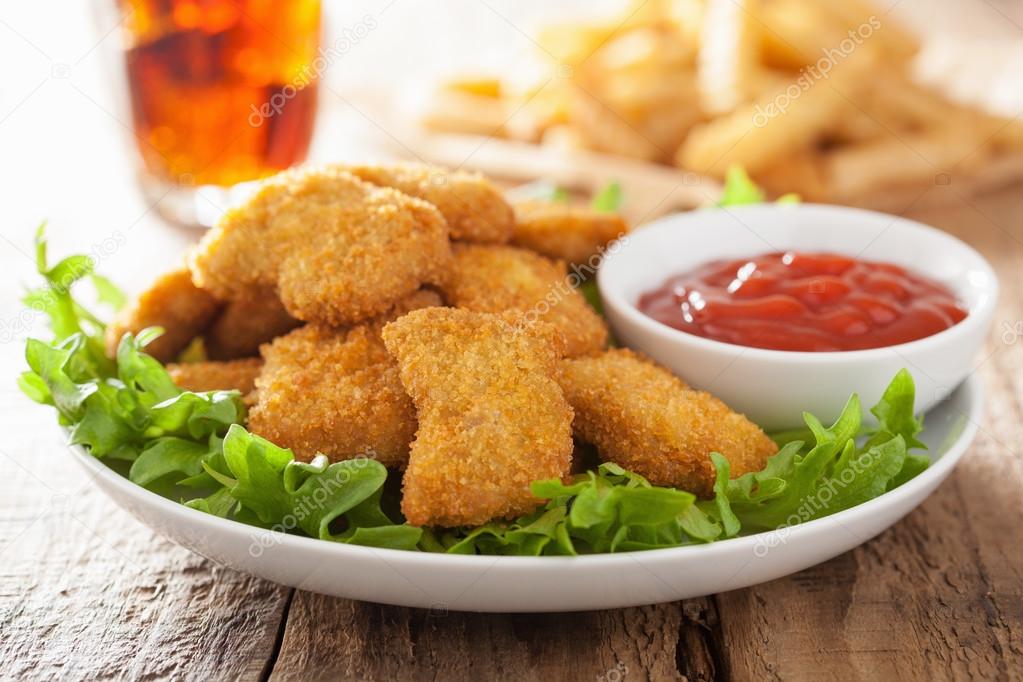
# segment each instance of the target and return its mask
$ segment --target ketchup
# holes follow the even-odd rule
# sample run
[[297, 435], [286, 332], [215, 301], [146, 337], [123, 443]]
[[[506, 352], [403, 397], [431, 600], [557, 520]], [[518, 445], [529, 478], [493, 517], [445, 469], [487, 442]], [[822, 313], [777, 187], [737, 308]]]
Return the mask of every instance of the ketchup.
[[927, 337], [951, 327], [965, 318], [967, 313], [947, 288], [897, 266], [827, 253], [776, 252], [742, 260], [718, 260], [670, 278], [659, 287], [642, 295], [637, 306], [643, 313], [668, 326], [701, 337], [748, 347], [793, 351], [844, 351], [886, 347]]

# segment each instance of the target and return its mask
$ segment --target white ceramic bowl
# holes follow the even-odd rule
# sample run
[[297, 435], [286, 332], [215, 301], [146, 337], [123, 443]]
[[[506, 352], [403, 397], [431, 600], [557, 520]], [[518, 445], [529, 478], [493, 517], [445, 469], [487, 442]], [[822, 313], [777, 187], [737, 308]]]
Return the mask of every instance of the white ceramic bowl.
[[[836, 418], [852, 391], [859, 393], [865, 409], [875, 403], [898, 370], [907, 367], [916, 381], [918, 411], [926, 411], [943, 399], [971, 373], [973, 359], [984, 343], [995, 309], [998, 285], [994, 272], [982, 256], [965, 243], [941, 231], [901, 217], [853, 208], [807, 204], [787, 205], [767, 204], [726, 209], [709, 209], [668, 216], [636, 231], [607, 252], [597, 276], [605, 311], [620, 342], [641, 351], [666, 366], [695, 387], [708, 390], [768, 430], [802, 425], [801, 413], [808, 410], [825, 421]], [[924, 339], [885, 348], [840, 352], [795, 352], [749, 348], [687, 334], [653, 320], [635, 307], [640, 295], [662, 284], [665, 279], [715, 259], [744, 257], [785, 250], [838, 253], [903, 266], [946, 285], [966, 306], [970, 314], [956, 326]]]
[[216, 562], [276, 582], [340, 597], [446, 611], [538, 612], [601, 609], [662, 602], [722, 592], [778, 578], [829, 559], [872, 538], [918, 505], [949, 475], [977, 433], [983, 398], [978, 379], [967, 382], [929, 414], [922, 437], [933, 465], [909, 482], [861, 505], [824, 518], [773, 531], [708, 544], [648, 551], [571, 557], [512, 557], [433, 554], [347, 545], [261, 529], [187, 508], [132, 483], [78, 446], [70, 447], [71, 455], [105, 494], [160, 534]]

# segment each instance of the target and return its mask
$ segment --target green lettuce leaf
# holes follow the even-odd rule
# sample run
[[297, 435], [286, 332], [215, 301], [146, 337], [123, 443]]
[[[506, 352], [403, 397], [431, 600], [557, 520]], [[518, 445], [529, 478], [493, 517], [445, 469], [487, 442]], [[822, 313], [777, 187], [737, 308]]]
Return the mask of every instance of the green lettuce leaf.
[[[840, 416], [830, 428], [825, 428], [812, 414], [803, 415], [813, 441], [808, 450], [800, 439], [784, 444], [761, 471], [749, 473], [728, 481], [725, 495], [718, 489], [714, 500], [721, 508], [727, 506], [738, 519], [744, 532], [774, 529], [826, 516], [852, 507], [880, 495], [922, 471], [930, 463], [926, 457], [908, 454], [908, 448], [921, 448], [924, 444], [915, 438], [922, 428], [922, 422], [911, 414], [915, 390], [911, 375], [903, 369], [894, 378], [878, 403], [870, 410], [879, 420], [879, 426], [864, 440], [861, 434], [861, 408], [857, 396], [852, 396]], [[720, 475], [727, 470], [727, 462], [722, 458], [713, 458]]]
[[[387, 477], [387, 469], [377, 461], [363, 458], [331, 463], [321, 454], [308, 463], [294, 460], [293, 453], [247, 431], [239, 425], [233, 425], [223, 442], [224, 459], [235, 481], [228, 488], [232, 497], [256, 516], [262, 525], [288, 531], [297, 528], [313, 538], [403, 549], [415, 548], [421, 534], [420, 529], [391, 521], [380, 508], [381, 492]], [[339, 521], [344, 521], [343, 528], [336, 533], [330, 529]]]
[[695, 503], [695, 495], [677, 489], [653, 486], [643, 478], [612, 463], [603, 463], [596, 470], [577, 475], [567, 482], [556, 479], [538, 481], [531, 486], [534, 495], [549, 501], [535, 512], [509, 523], [493, 522], [477, 528], [458, 529], [426, 534], [420, 546], [423, 550], [465, 554], [552, 555], [571, 555], [669, 547], [695, 541], [684, 532], [682, 518]]
[[92, 257], [81, 255], [70, 255], [52, 266], [48, 266], [48, 247], [45, 237], [45, 222], [37, 228], [34, 246], [37, 271], [43, 281], [43, 286], [27, 291], [22, 300], [27, 306], [46, 315], [55, 341], [63, 341], [77, 334], [81, 335], [87, 351], [79, 361], [89, 365], [98, 373], [112, 374], [114, 367], [112, 361], [106, 357], [104, 336], [105, 324], [73, 297], [73, 289], [78, 282], [88, 278], [95, 288], [98, 300], [116, 310], [124, 300], [124, 296], [116, 286], [93, 272], [94, 264]]
[[594, 211], [612, 213], [617, 212], [621, 208], [624, 198], [621, 186], [617, 181], [612, 181], [605, 186], [594, 195], [591, 199], [590, 206]]
[[[741, 166], [732, 166], [727, 170], [721, 198], [715, 204], [720, 207], [730, 207], [763, 203], [766, 199], [766, 192], [753, 181]], [[796, 194], [790, 193], [777, 198], [776, 203], [784, 205], [799, 203], [801, 198]]]

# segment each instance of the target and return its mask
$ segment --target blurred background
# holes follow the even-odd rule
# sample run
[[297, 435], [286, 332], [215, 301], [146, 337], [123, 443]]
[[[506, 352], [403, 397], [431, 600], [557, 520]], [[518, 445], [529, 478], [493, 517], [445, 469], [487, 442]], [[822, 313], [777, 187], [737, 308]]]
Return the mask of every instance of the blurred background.
[[[0, 91], [0, 144], [5, 215], [0, 250], [6, 275], [22, 282], [32, 277], [31, 233], [46, 218], [57, 252], [93, 253], [102, 269], [130, 289], [179, 260], [182, 250], [242, 192], [230, 187], [306, 160], [338, 161], [406, 158], [486, 171], [508, 187], [542, 178], [583, 196], [614, 179], [624, 188], [625, 210], [635, 222], [713, 202], [729, 167], [744, 167], [771, 195], [795, 191], [808, 200], [872, 206], [896, 212], [1013, 187], [1020, 176], [1023, 147], [1023, 3], [1000, 0], [881, 0], [873, 4], [835, 0], [616, 0], [552, 2], [496, 0], [341, 2], [242, 0], [94, 0], [72, 3], [7, 3], [0, 11], [0, 56], [6, 72]], [[18, 321], [20, 285], [3, 288], [5, 334], [24, 337], [31, 322]]]

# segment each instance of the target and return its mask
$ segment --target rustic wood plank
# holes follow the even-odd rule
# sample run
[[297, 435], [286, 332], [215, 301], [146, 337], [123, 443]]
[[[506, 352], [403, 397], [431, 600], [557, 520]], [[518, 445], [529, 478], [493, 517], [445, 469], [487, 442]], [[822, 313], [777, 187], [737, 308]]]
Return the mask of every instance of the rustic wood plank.
[[[430, 679], [471, 680], [514, 677], [534, 679], [661, 680], [684, 679], [677, 662], [681, 660], [691, 679], [713, 679], [714, 663], [708, 660], [709, 646], [697, 641], [710, 626], [700, 620], [708, 607], [706, 600], [611, 611], [564, 614], [472, 614], [397, 608], [338, 599], [299, 591], [292, 604], [280, 652], [274, 666], [271, 680], [344, 679], [377, 680], [402, 679]], [[677, 649], [681, 640], [688, 646], [684, 652]]]
[[[170, 678], [259, 680], [263, 675], [272, 656], [289, 589], [219, 567], [157, 536], [107, 499], [71, 461], [49, 409], [0, 410], [0, 428], [6, 435], [0, 464], [5, 472], [0, 481], [0, 676], [6, 679], [157, 679]], [[4, 406], [25, 400], [5, 388], [1, 398]]]
[[969, 241], [985, 254], [997, 268], [1003, 288], [995, 329], [980, 368], [988, 389], [988, 411], [978, 440], [954, 474], [922, 507], [875, 540], [829, 562], [771, 583], [716, 596], [724, 639], [723, 663], [737, 679], [940, 679], [955, 678], [1012, 679], [1023, 673], [1023, 529], [1018, 522], [1023, 508], [1019, 492], [1023, 484], [1023, 407], [1023, 338], [1003, 337], [1023, 316], [1023, 230], [1018, 192], [948, 203], [940, 208], [918, 212], [914, 217], [941, 226]]

